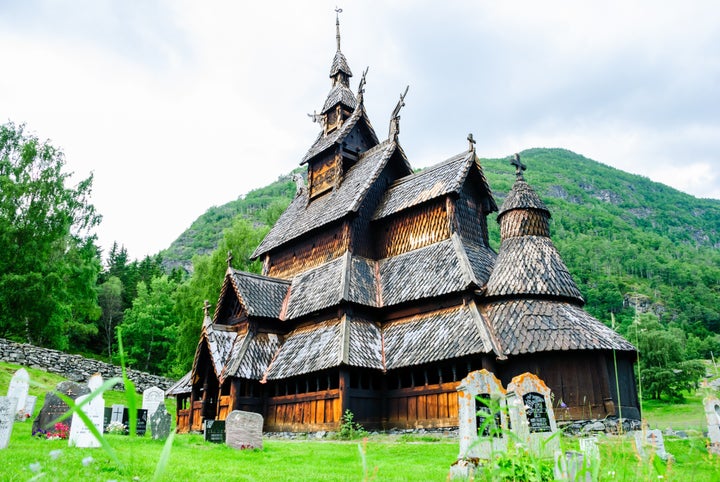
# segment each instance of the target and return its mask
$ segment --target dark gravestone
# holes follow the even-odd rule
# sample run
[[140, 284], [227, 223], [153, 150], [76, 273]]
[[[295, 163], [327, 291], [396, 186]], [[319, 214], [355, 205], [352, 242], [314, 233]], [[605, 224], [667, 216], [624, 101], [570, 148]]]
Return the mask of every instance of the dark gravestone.
[[530, 433], [541, 432], [551, 432], [552, 430], [546, 406], [545, 398], [542, 394], [535, 392], [530, 392], [523, 395], [523, 402], [526, 407], [526, 412]]
[[225, 426], [225, 421], [215, 420], [205, 420], [204, 435], [205, 440], [214, 443], [224, 443], [226, 435]]
[[[67, 412], [69, 409], [68, 405], [53, 392], [47, 392], [43, 406], [34, 420], [32, 427], [33, 435], [39, 431], [47, 431], [53, 429], [52, 422], [59, 417]], [[74, 400], [79, 396], [89, 394], [91, 390], [85, 385], [81, 385], [75, 382], [68, 381], [64, 381], [55, 386], [55, 391], [63, 394]], [[70, 428], [72, 421], [72, 417], [68, 417], [62, 422]]]
[[162, 401], [157, 407], [150, 417], [150, 425], [151, 435], [154, 440], [164, 440], [168, 438], [171, 430], [172, 417], [165, 407], [164, 403]]
[[[136, 435], [140, 436], [144, 436], [147, 429], [148, 415], [148, 409], [137, 409], [136, 430]], [[122, 421], [126, 428], [126, 433], [129, 433], [129, 413], [127, 408], [124, 408], [123, 412]]]
[[112, 408], [110, 407], [105, 407], [104, 409], [103, 430], [104, 433], [107, 433], [107, 428], [109, 425], [111, 421], [112, 412]]

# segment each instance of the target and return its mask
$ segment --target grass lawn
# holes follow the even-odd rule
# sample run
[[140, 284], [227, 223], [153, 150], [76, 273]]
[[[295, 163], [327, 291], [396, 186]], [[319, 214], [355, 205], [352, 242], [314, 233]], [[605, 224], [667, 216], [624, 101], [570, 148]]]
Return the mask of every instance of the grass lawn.
[[[399, 481], [446, 481], [451, 464], [457, 459], [459, 447], [457, 438], [426, 435], [373, 435], [364, 440], [346, 442], [323, 439], [290, 440], [265, 438], [263, 450], [239, 451], [226, 446], [205, 442], [200, 434], [175, 435], [171, 445], [149, 438], [106, 434], [106, 438], [112, 448], [112, 455], [101, 448], [81, 449], [68, 446], [67, 440], [46, 440], [31, 437], [32, 420], [15, 423], [8, 448], [0, 451], [0, 481], [46, 480], [51, 481], [213, 481], [273, 481], [296, 480], [341, 481], [358, 480]], [[644, 401], [644, 414], [651, 428], [686, 430], [690, 438], [665, 437], [666, 450], [674, 456], [674, 461], [666, 463], [653, 456], [645, 460], [636, 453], [632, 436], [598, 436], [601, 461], [597, 468], [597, 480], [643, 481], [662, 480], [702, 482], [720, 480], [720, 457], [708, 454], [702, 431], [706, 429], [702, 401], [705, 393], [700, 391], [679, 405]], [[552, 465], [552, 461], [542, 463], [522, 455], [511, 455], [504, 458], [505, 476], [514, 474], [514, 478], [500, 478], [498, 471], [479, 476], [475, 480], [529, 480], [526, 470], [528, 465]], [[41, 409], [45, 391], [63, 379], [58, 376], [28, 368], [32, 382], [30, 393], [38, 397], [35, 414]], [[0, 363], [0, 392], [4, 391], [18, 366]], [[124, 392], [109, 391], [104, 394], [105, 404], [127, 403]], [[560, 437], [563, 451], [578, 450], [578, 439], [570, 437]], [[174, 413], [174, 403], [168, 399], [168, 410]], [[141, 405], [141, 394], [135, 394], [137, 407]], [[160, 461], [164, 462], [160, 471], [155, 474]], [[165, 447], [168, 455], [162, 455]]]

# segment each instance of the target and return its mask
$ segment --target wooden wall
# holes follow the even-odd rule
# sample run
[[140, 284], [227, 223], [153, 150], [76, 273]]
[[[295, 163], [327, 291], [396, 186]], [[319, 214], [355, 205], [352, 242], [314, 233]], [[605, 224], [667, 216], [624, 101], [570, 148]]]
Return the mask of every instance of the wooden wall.
[[288, 431], [297, 432], [327, 430], [337, 430], [342, 414], [341, 398], [339, 389], [322, 391], [295, 395], [288, 395], [268, 397], [265, 404], [265, 431], [275, 432]]
[[403, 212], [380, 222], [376, 229], [376, 236], [378, 240], [378, 259], [400, 254], [429, 245], [448, 238], [450, 234], [450, 224], [448, 220], [445, 201], [441, 199]]
[[402, 428], [429, 428], [458, 426], [458, 396], [457, 387], [459, 382], [449, 382], [440, 384], [411, 388], [396, 389], [387, 391], [386, 402], [387, 426]]
[[296, 244], [289, 248], [283, 249], [273, 253], [266, 275], [284, 279], [290, 279], [295, 275], [339, 257], [347, 251], [349, 245], [350, 235], [348, 225], [340, 222], [335, 228], [314, 236], [304, 237], [302, 242]]

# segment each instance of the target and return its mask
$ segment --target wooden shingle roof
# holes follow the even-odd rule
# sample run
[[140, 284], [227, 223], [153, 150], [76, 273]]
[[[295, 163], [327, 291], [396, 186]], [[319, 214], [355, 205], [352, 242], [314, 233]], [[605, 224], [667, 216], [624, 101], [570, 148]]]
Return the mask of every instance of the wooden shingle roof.
[[451, 193], [458, 193], [466, 179], [471, 168], [476, 165], [484, 190], [488, 193], [489, 204], [486, 208], [488, 213], [497, 210], [497, 206], [492, 198], [490, 188], [479, 166], [479, 162], [473, 151], [466, 151], [438, 164], [411, 175], [398, 179], [387, 190], [375, 211], [373, 219], [381, 219], [408, 208]]
[[556, 301], [532, 299], [524, 299], [490, 303], [485, 310], [486, 317], [492, 325], [506, 356], [549, 351], [586, 350], [611, 350], [636, 351], [635, 347], [611, 329], [574, 304]]
[[357, 101], [355, 96], [351, 90], [346, 86], [342, 84], [336, 84], [331, 90], [328, 95], [321, 111], [321, 113], [325, 113], [334, 107], [335, 105], [339, 103], [343, 104], [353, 111], [357, 106]]
[[339, 73], [343, 73], [349, 77], [353, 75], [351, 71], [348, 63], [346, 58], [339, 48], [338, 48], [333, 59], [330, 71], [330, 77], [333, 77]]
[[290, 284], [288, 281], [254, 274], [240, 271], [230, 268], [230, 280], [239, 298], [242, 302], [249, 316], [255, 316], [273, 318], [279, 318], [282, 308], [283, 302], [287, 294]]
[[190, 393], [191, 391], [192, 370], [189, 371], [174, 384], [165, 391], [165, 396], [173, 396]]
[[270, 363], [273, 357], [281, 345], [281, 340], [277, 335], [265, 333], [255, 333], [249, 331], [243, 336], [239, 336], [233, 347], [230, 357], [231, 361], [226, 366], [222, 379], [223, 380], [228, 377], [235, 377], [258, 380], [262, 378]]
[[311, 231], [341, 219], [345, 216], [358, 210], [370, 187], [395, 151], [397, 145], [391, 141], [386, 141], [362, 154], [357, 162], [348, 170], [342, 183], [330, 192], [308, 203], [308, 195], [306, 190], [295, 198], [254, 252], [252, 257], [256, 258], [272, 249], [299, 237]]
[[268, 380], [285, 378], [326, 369], [340, 365], [342, 341], [341, 323], [338, 318], [301, 327], [289, 333], [270, 365], [265, 376]]
[[391, 322], [383, 327], [383, 335], [386, 365], [387, 370], [465, 356], [472, 354], [489, 353], [495, 351], [492, 336], [473, 302], [463, 305], [439, 311], [430, 312]]
[[550, 217], [550, 211], [527, 182], [522, 178], [518, 178], [515, 182], [511, 190], [506, 197], [502, 204], [498, 214], [498, 221], [500, 221], [501, 216], [508, 211], [516, 209], [534, 209], [543, 211]]
[[488, 282], [486, 293], [487, 297], [505, 297], [528, 296], [556, 297], [562, 299], [569, 299], [580, 305], [584, 304], [584, 300], [573, 279], [549, 237], [539, 236], [522, 236], [503, 240], [499, 249], [496, 263]]

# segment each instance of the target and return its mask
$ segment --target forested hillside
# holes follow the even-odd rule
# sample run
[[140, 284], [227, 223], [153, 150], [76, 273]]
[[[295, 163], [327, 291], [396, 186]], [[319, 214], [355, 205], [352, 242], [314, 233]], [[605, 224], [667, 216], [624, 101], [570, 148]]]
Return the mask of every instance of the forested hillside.
[[[627, 326], [632, 320], [636, 304], [640, 312], [651, 311], [664, 323], [673, 322], [688, 332], [704, 338], [711, 332], [720, 333], [720, 201], [696, 198], [640, 176], [627, 173], [562, 149], [529, 149], [520, 154], [528, 169], [524, 176], [551, 210], [551, 231], [553, 240], [587, 300], [586, 309], [599, 319], [609, 322], [610, 313], [614, 313], [619, 323]], [[267, 226], [291, 200], [295, 188], [289, 172], [270, 185], [250, 192], [245, 196], [219, 207], [210, 208], [162, 254], [167, 264], [189, 266], [192, 255], [209, 252], [216, 248], [223, 231], [236, 216], [244, 217], [255, 226]], [[499, 206], [512, 185], [515, 172], [506, 159], [482, 159], [481, 162]], [[499, 243], [498, 224], [491, 221], [491, 246], [497, 250]]]

